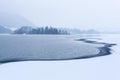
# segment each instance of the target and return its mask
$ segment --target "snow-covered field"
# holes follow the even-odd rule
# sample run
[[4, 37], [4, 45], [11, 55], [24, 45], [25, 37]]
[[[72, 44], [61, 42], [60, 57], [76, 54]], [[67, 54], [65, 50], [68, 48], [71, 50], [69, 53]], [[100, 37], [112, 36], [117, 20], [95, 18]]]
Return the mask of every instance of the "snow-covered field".
[[[91, 40], [102, 42], [110, 43], [114, 43], [118, 45], [112, 47], [112, 53], [111, 55], [99, 57], [86, 59], [75, 60], [63, 61], [29, 61], [17, 62], [2, 64], [0, 66], [0, 79], [3, 80], [120, 80], [120, 75], [119, 77], [120, 71], [120, 64], [119, 59], [120, 61], [120, 54], [119, 56], [120, 48], [119, 50], [120, 44], [120, 38], [119, 40], [120, 35], [104, 35], [106, 34], [97, 36], [87, 36], [83, 35], [80, 37], [85, 38], [87, 38]], [[76, 38], [78, 37], [74, 36], [72, 37], [76, 37]]]

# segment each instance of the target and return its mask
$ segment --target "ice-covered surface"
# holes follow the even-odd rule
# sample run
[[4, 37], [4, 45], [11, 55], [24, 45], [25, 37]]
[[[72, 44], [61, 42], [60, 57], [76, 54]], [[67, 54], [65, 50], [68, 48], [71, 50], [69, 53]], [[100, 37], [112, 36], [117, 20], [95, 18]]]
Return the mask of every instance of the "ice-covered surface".
[[[120, 75], [119, 77], [120, 71], [120, 53], [119, 55], [120, 49], [120, 41], [119, 39], [120, 35], [103, 35], [101, 36], [96, 36], [91, 38], [90, 36], [86, 37], [87, 38], [91, 39], [89, 40], [93, 40], [93, 39], [100, 42], [112, 43], [116, 43], [117, 45], [112, 47], [112, 55], [100, 57], [95, 58], [83, 59], [78, 60], [60, 61], [33, 61], [21, 62], [9, 63], [0, 65], [0, 75], [1, 75], [0, 79], [3, 80], [120, 80]], [[94, 38], [100, 38], [101, 39], [96, 39]]]

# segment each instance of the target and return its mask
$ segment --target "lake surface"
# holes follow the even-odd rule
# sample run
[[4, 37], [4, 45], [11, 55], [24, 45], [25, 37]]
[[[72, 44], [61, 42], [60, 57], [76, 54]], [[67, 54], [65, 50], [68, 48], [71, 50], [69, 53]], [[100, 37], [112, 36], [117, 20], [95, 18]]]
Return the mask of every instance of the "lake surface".
[[100, 39], [98, 38], [92, 38], [92, 36], [100, 36], [98, 35], [65, 35], [0, 35], [0, 62], [18, 61], [25, 60], [66, 60], [85, 57], [88, 56], [92, 56], [96, 55], [100, 53], [100, 49], [99, 51], [98, 47], [102, 47], [105, 45], [103, 44], [98, 44], [86, 43], [82, 41], [77, 41], [77, 39], [84, 39], [90, 37], [89, 39]]

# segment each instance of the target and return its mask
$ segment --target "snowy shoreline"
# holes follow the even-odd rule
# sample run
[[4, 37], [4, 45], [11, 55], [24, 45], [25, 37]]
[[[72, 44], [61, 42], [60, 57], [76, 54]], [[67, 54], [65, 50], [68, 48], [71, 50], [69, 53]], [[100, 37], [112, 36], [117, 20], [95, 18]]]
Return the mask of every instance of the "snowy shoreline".
[[101, 47], [98, 47], [98, 48], [100, 52], [98, 54], [87, 56], [75, 58], [76, 59], [83, 59], [87, 58], [98, 57], [112, 54], [111, 51], [110, 47], [117, 45], [118, 44], [112, 44], [100, 42], [90, 40], [84, 39], [79, 39], [76, 41], [82, 41], [86, 43], [95, 44], [103, 44], [105, 46]]
[[[59, 61], [26, 61], [16, 62], [12, 62], [5, 64], [4, 63], [0, 65], [0, 71], [1, 79], [6, 80], [25, 80], [23, 79], [30, 80], [36, 79], [54, 80], [91, 80], [120, 80], [120, 75], [119, 77], [120, 71], [120, 61], [119, 63], [120, 57], [120, 53], [119, 55], [120, 49], [120, 38], [119, 40], [120, 35], [106, 35], [104, 34], [99, 36], [98, 35], [92, 36], [94, 35], [90, 36], [91, 35], [87, 36], [80, 35], [74, 36], [66, 36], [63, 38], [68, 38], [66, 39], [70, 41], [70, 44], [72, 40], [73, 41], [79, 46], [84, 41], [74, 41], [77, 39], [85, 39], [87, 40], [100, 42], [118, 44], [116, 45], [108, 48], [112, 49], [111, 53], [113, 54], [102, 57], [95, 57], [86, 59], [82, 59]], [[89, 42], [89, 46], [90, 45], [93, 47], [95, 46], [96, 48], [105, 46], [101, 44], [91, 44]], [[84, 49], [87, 51], [88, 51], [89, 47], [88, 49]], [[9, 40], [10, 42], [9, 38], [6, 42]], [[2, 39], [1, 38], [0, 43]], [[86, 42], [85, 44], [87, 44]], [[78, 49], [77, 51], [79, 51]], [[16, 79], [15, 77], [16, 75]]]

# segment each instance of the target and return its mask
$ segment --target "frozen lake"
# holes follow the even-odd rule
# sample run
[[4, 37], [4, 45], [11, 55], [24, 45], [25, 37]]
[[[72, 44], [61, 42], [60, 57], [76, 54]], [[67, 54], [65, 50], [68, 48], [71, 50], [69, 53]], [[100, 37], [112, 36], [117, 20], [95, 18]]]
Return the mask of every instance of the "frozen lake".
[[[1, 75], [0, 79], [5, 80], [120, 80], [120, 75], [119, 77], [120, 71], [120, 53], [119, 55], [120, 49], [120, 38], [119, 40], [120, 35], [107, 35], [103, 34], [105, 35], [82, 35], [78, 37], [78, 35], [69, 37], [70, 36], [68, 36], [64, 38], [69, 38], [71, 39], [69, 40], [74, 42], [74, 39], [82, 38], [86, 38], [90, 40], [99, 41], [97, 42], [114, 43], [118, 45], [111, 47], [112, 51], [112, 54], [107, 56], [99, 57], [95, 58], [83, 59], [74, 60], [56, 61], [29, 61], [21, 62], [9, 63], [0, 65], [0, 75]], [[94, 47], [96, 47], [96, 44], [94, 44]], [[88, 44], [91, 45], [92, 45], [93, 48], [93, 44]], [[98, 45], [101, 46], [103, 45]]]
[[[9, 62], [16, 61], [33, 60], [64, 60], [77, 59], [91, 57], [93, 56], [94, 58], [97, 54], [98, 56], [100, 53], [99, 47], [102, 47], [106, 45], [101, 43], [96, 43], [94, 44], [90, 42], [84, 42], [83, 38], [88, 36], [87, 35], [82, 36], [78, 35], [0, 35], [0, 62]], [[103, 52], [102, 50], [101, 52]], [[108, 51], [107, 53], [109, 53]]]

